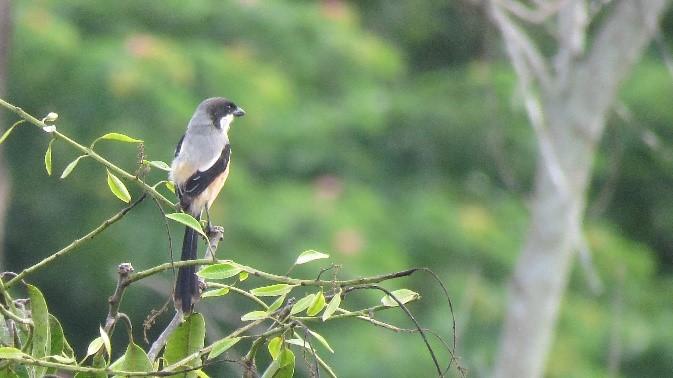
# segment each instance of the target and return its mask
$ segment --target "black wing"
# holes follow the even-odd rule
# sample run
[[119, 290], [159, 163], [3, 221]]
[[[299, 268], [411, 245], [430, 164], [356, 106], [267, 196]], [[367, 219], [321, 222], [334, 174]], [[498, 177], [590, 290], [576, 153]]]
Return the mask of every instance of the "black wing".
[[182, 194], [193, 198], [200, 194], [216, 179], [225, 171], [229, 163], [231, 152], [230, 144], [226, 144], [219, 158], [211, 167], [204, 171], [198, 171], [194, 174], [186, 181], [181, 190]]

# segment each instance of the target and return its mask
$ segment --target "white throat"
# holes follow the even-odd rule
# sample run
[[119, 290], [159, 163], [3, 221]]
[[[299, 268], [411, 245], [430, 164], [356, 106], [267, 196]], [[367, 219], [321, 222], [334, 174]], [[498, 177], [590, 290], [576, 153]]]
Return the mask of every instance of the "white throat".
[[222, 131], [225, 135], [228, 135], [228, 130], [229, 132], [230, 125], [233, 120], [234, 116], [232, 114], [228, 114], [220, 119], [220, 127]]

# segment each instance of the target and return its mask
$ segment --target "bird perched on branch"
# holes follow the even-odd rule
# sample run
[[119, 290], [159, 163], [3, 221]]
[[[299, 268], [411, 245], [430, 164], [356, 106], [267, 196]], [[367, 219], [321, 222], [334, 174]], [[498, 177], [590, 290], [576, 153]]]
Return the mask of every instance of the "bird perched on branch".
[[[246, 112], [231, 101], [225, 98], [218, 97], [206, 99], [198, 105], [188, 125], [185, 133], [178, 143], [169, 176], [175, 186], [182, 210], [199, 220], [203, 212], [207, 213], [228, 177], [231, 153], [228, 131], [234, 118], [243, 116]], [[199, 298], [199, 284], [195, 266], [179, 268], [175, 287], [174, 298], [175, 308], [186, 314], [191, 313], [194, 305]], [[181, 260], [191, 260], [197, 258], [198, 233], [190, 227], [186, 227], [182, 247]]]

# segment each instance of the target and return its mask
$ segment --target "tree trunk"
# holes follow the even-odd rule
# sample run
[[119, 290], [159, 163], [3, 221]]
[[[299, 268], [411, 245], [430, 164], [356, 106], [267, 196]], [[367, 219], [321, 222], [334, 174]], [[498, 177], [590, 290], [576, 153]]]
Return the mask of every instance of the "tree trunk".
[[605, 17], [589, 50], [571, 65], [562, 83], [542, 90], [541, 109], [544, 115], [552, 149], [555, 153], [558, 165], [566, 180], [565, 194], [559, 190], [558, 184], [551, 175], [549, 167], [542, 157], [538, 159], [529, 230], [508, 289], [509, 298], [505, 321], [494, 368], [494, 377], [526, 378], [542, 376], [553, 336], [561, 300], [566, 289], [573, 253], [576, 247], [577, 225], [581, 223], [596, 147], [604, 128], [606, 116], [617, 95], [618, 86], [642, 54], [656, 30], [658, 19], [668, 4], [668, 0], [651, 0], [643, 1], [624, 0], [616, 2]]
[[[0, 0], [0, 97], [5, 97], [6, 93], [6, 83], [8, 60], [11, 27], [10, 6], [10, 0]], [[8, 206], [10, 187], [10, 179], [3, 153], [2, 146], [0, 146], [0, 271], [5, 271], [4, 246], [5, 223]], [[0, 124], [4, 123], [0, 116]]]

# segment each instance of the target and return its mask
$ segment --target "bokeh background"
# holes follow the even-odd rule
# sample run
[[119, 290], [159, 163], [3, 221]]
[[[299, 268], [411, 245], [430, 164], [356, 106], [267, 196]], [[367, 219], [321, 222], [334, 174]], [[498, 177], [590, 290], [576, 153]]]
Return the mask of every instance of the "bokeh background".
[[[60, 130], [84, 143], [113, 130], [145, 140], [144, 152], [151, 160], [169, 161], [195, 106], [206, 97], [226, 95], [247, 110], [247, 116], [235, 122], [230, 133], [233, 145], [231, 176], [211, 214], [226, 230], [218, 255], [276, 273], [284, 273], [302, 250], [315, 249], [329, 253], [345, 278], [376, 274], [418, 266], [431, 266], [449, 288], [458, 323], [458, 354], [473, 378], [489, 374], [506, 305], [506, 285], [527, 229], [527, 197], [531, 190], [536, 154], [535, 139], [515, 90], [516, 78], [502, 50], [499, 34], [480, 9], [461, 1], [272, 1], [250, 0], [141, 1], [26, 0], [13, 2], [7, 100], [38, 116], [58, 111]], [[594, 262], [605, 288], [601, 294], [592, 293], [576, 265], [562, 308], [547, 369], [548, 377], [606, 376], [610, 350], [620, 349], [621, 376], [660, 377], [673, 375], [673, 143], [673, 80], [662, 61], [662, 49], [673, 42], [673, 13], [663, 19], [661, 44], [650, 48], [622, 88], [619, 100], [629, 116], [611, 115], [596, 163], [585, 224]], [[108, 190], [104, 168], [84, 159], [65, 181], [58, 180], [62, 168], [78, 155], [63, 143], [54, 143], [54, 176], [45, 175], [42, 159], [49, 138], [31, 127], [19, 127], [4, 145], [11, 186], [2, 269], [17, 271], [56, 251], [123, 206]], [[162, 216], [148, 200], [138, 210], [78, 251], [30, 278], [44, 291], [52, 312], [62, 321], [66, 335], [80, 353], [95, 335], [107, 312], [107, 298], [114, 289], [117, 263], [130, 262], [139, 270], [170, 259]], [[337, 353], [323, 356], [342, 377], [431, 377], [435, 370], [420, 338], [351, 321], [319, 326]], [[389, 284], [388, 289], [407, 287], [423, 293], [423, 301], [411, 306], [421, 323], [451, 339], [451, 319], [438, 287], [425, 275]], [[140, 339], [143, 319], [170, 297], [172, 275], [168, 273], [128, 290], [122, 309], [133, 319]], [[211, 341], [235, 327], [250, 305], [231, 296], [200, 305], [208, 320]], [[100, 152], [131, 171], [139, 154], [133, 145], [100, 142]], [[236, 375], [237, 365], [208, 368], [212, 376]], [[353, 296], [353, 306], [378, 301], [378, 294]], [[312, 277], [321, 264], [294, 271], [299, 276]], [[381, 318], [410, 326], [403, 316], [387, 314]], [[166, 313], [149, 333], [154, 336], [171, 315]], [[171, 232], [179, 245], [182, 231], [176, 225]], [[165, 179], [164, 173], [152, 171], [150, 180]], [[124, 342], [123, 332], [117, 332], [117, 346]], [[12, 118], [6, 113], [3, 130]]]

